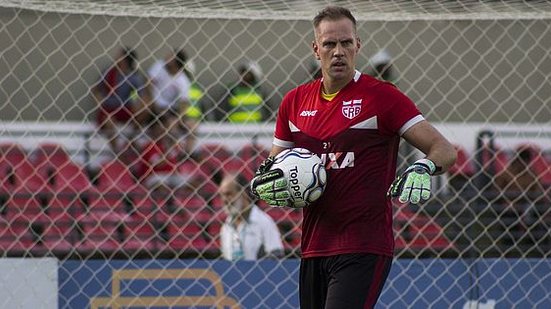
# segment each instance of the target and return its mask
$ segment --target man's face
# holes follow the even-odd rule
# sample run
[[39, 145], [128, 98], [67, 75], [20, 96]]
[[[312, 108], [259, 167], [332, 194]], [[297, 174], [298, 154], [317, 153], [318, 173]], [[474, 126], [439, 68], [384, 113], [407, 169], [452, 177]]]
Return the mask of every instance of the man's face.
[[170, 58], [165, 64], [165, 68], [167, 72], [171, 75], [174, 75], [178, 73], [178, 66], [177, 66], [175, 58]]
[[230, 178], [225, 178], [220, 185], [219, 189], [219, 193], [224, 203], [225, 210], [230, 216], [234, 217], [240, 214], [244, 211], [246, 207], [246, 203], [245, 199], [244, 194], [239, 188], [234, 181]]
[[116, 66], [117, 66], [119, 70], [124, 71], [128, 69], [129, 67], [126, 58], [126, 54], [124, 51], [120, 51], [116, 59]]
[[320, 61], [321, 69], [325, 78], [336, 81], [338, 80], [349, 79], [353, 77], [355, 68], [355, 59], [360, 47], [360, 41], [355, 32], [353, 22], [345, 17], [338, 20], [323, 20], [315, 30], [315, 39], [313, 43], [313, 50], [316, 57]]

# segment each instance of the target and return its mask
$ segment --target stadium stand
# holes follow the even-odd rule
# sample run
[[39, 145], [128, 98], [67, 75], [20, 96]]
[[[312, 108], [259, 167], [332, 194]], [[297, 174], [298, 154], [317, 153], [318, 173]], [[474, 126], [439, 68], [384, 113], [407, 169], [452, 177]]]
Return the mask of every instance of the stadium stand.
[[89, 212], [84, 212], [79, 215], [76, 220], [78, 239], [76, 246], [77, 250], [83, 254], [88, 255], [99, 251], [106, 255], [110, 255], [119, 250], [122, 237], [122, 233], [121, 228], [124, 217], [114, 209], [110, 208], [111, 205], [105, 205], [101, 199], [97, 199], [91, 206]]
[[[19, 144], [2, 144], [1, 149], [0, 167], [6, 176], [10, 173], [10, 163], [17, 162], [21, 167], [12, 171], [27, 171], [26, 175], [37, 169], [39, 176], [24, 181], [19, 179], [22, 175], [16, 176], [13, 184], [5, 178], [3, 192], [20, 192], [12, 195], [4, 195], [6, 217], [21, 226], [31, 223], [35, 227], [29, 234], [40, 240], [33, 248], [32, 253], [39, 254], [50, 251], [60, 255], [70, 254], [73, 247], [81, 254], [89, 255], [136, 254], [149, 255], [153, 252], [184, 256], [191, 254], [215, 255], [219, 249], [218, 236], [221, 224], [225, 220], [219, 199], [211, 199], [210, 204], [203, 196], [214, 196], [216, 192], [215, 178], [211, 177], [213, 170], [240, 171], [251, 177], [255, 168], [268, 154], [267, 149], [256, 144], [246, 144], [232, 152], [221, 144], [208, 144], [201, 148], [205, 161], [197, 163], [191, 158], [181, 164], [180, 171], [189, 174], [193, 184], [188, 191], [175, 194], [173, 198], [152, 195], [135, 180], [128, 166], [120, 160], [107, 160], [100, 165], [96, 174], [86, 173], [83, 167], [73, 161], [62, 145], [51, 143], [39, 144], [28, 156]], [[262, 208], [277, 222], [283, 236], [286, 251], [295, 255], [299, 253], [301, 211], [268, 207], [261, 203]], [[429, 232], [425, 237], [407, 237], [416, 243], [406, 242], [404, 249], [430, 245], [439, 250], [449, 245], [438, 238], [442, 231], [430, 224], [429, 228], [417, 227], [417, 233]], [[43, 189], [44, 195], [34, 195], [4, 187], [20, 184], [20, 188]], [[6, 243], [14, 236], [4, 231], [1, 242]], [[46, 224], [53, 220], [61, 224], [56, 227]]]
[[396, 236], [395, 251], [401, 253], [411, 251], [407, 254], [415, 254], [428, 249], [434, 250], [444, 254], [454, 248], [453, 244], [446, 236], [442, 227], [431, 218], [421, 213], [414, 212], [410, 209], [408, 204], [395, 204], [394, 213], [394, 228]]
[[[6, 141], [0, 142], [0, 171], [2, 178], [0, 189], [0, 218], [12, 225], [12, 229], [2, 229], [0, 237], [1, 249], [9, 250], [8, 242], [15, 241], [9, 255], [23, 254], [25, 247], [36, 256], [51, 251], [61, 256], [79, 254], [100, 256], [105, 255], [127, 256], [134, 253], [138, 256], [215, 256], [219, 250], [218, 235], [224, 217], [220, 200], [216, 198], [216, 172], [240, 171], [251, 177], [256, 167], [269, 153], [265, 143], [242, 141], [238, 143], [202, 140], [199, 149], [199, 160], [191, 157], [181, 163], [178, 170], [190, 176], [190, 185], [169, 198], [152, 194], [140, 184], [132, 174], [130, 165], [121, 160], [109, 158], [92, 162], [93, 158], [100, 158], [101, 148], [93, 147], [85, 151], [80, 147], [68, 147], [62, 142], [39, 142], [25, 148], [21, 143]], [[413, 255], [430, 248], [435, 252], [453, 252], [465, 240], [453, 236], [453, 227], [443, 228], [447, 221], [446, 216], [435, 210], [438, 206], [434, 201], [423, 207], [424, 211], [403, 205], [396, 213], [396, 251]], [[489, 178], [507, 165], [515, 148], [488, 140], [471, 150], [460, 144], [456, 144], [460, 159], [449, 171], [447, 182], [452, 188], [455, 176], [475, 187], [474, 179], [483, 175]], [[297, 255], [300, 242], [301, 211], [268, 207], [260, 202], [261, 207], [277, 222], [283, 236], [286, 252]], [[542, 179], [551, 179], [551, 165], [544, 147], [536, 143], [517, 147], [530, 147], [535, 154], [532, 166]], [[493, 221], [486, 226], [490, 229], [489, 243], [500, 237], [495, 220], [495, 211], [484, 210], [480, 216], [480, 222]], [[457, 203], [468, 203], [470, 195], [461, 193], [459, 201], [450, 201], [450, 210]], [[63, 224], [55, 229], [48, 225], [53, 219]], [[535, 233], [543, 229], [533, 227]], [[436, 194], [450, 194], [443, 191]]]

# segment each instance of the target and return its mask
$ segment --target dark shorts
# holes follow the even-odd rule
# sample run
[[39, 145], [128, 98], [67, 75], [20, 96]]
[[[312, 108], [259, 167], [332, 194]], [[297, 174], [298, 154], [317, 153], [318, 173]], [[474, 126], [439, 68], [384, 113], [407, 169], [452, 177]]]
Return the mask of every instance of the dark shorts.
[[346, 254], [334, 256], [302, 259], [300, 271], [300, 303], [301, 309], [340, 309], [345, 308], [350, 309], [371, 308], [375, 305], [390, 271], [392, 259], [391, 257], [368, 254]]

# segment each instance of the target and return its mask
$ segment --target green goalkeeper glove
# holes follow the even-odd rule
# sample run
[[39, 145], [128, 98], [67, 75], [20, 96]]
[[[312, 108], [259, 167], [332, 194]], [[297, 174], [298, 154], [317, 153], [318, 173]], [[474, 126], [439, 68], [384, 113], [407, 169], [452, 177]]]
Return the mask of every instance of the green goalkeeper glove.
[[396, 178], [390, 187], [387, 194], [390, 197], [398, 197], [400, 202], [403, 203], [410, 202], [414, 204], [421, 202], [421, 200], [426, 200], [430, 197], [431, 185], [431, 181], [430, 176], [433, 175], [436, 170], [436, 165], [430, 159], [419, 159], [412, 165], [406, 169], [404, 173]]
[[288, 182], [281, 169], [270, 170], [270, 169], [274, 162], [274, 157], [269, 157], [263, 161], [256, 172], [254, 177], [251, 182], [250, 187], [254, 196], [264, 201], [271, 206], [280, 207], [288, 206], [290, 204], [289, 200], [291, 195], [288, 189]]

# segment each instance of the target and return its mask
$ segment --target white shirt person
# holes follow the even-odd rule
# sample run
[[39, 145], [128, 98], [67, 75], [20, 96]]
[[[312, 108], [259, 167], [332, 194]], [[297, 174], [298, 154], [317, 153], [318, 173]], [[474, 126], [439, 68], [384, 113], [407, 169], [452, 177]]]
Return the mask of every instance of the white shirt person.
[[169, 57], [165, 60], [158, 60], [152, 65], [148, 71], [148, 75], [151, 82], [154, 108], [157, 112], [170, 111], [177, 114], [189, 103], [188, 95], [191, 84], [183, 69], [185, 64], [186, 58], [183, 54], [177, 53], [173, 57]]
[[248, 183], [241, 175], [226, 175], [221, 182], [219, 189], [219, 193], [224, 202], [224, 208], [228, 216], [222, 227], [220, 236], [221, 244], [222, 257], [227, 260], [255, 260], [259, 258], [266, 257], [276, 258], [283, 256], [284, 250], [280, 232], [274, 220], [257, 206], [253, 202], [245, 190], [248, 188]]

